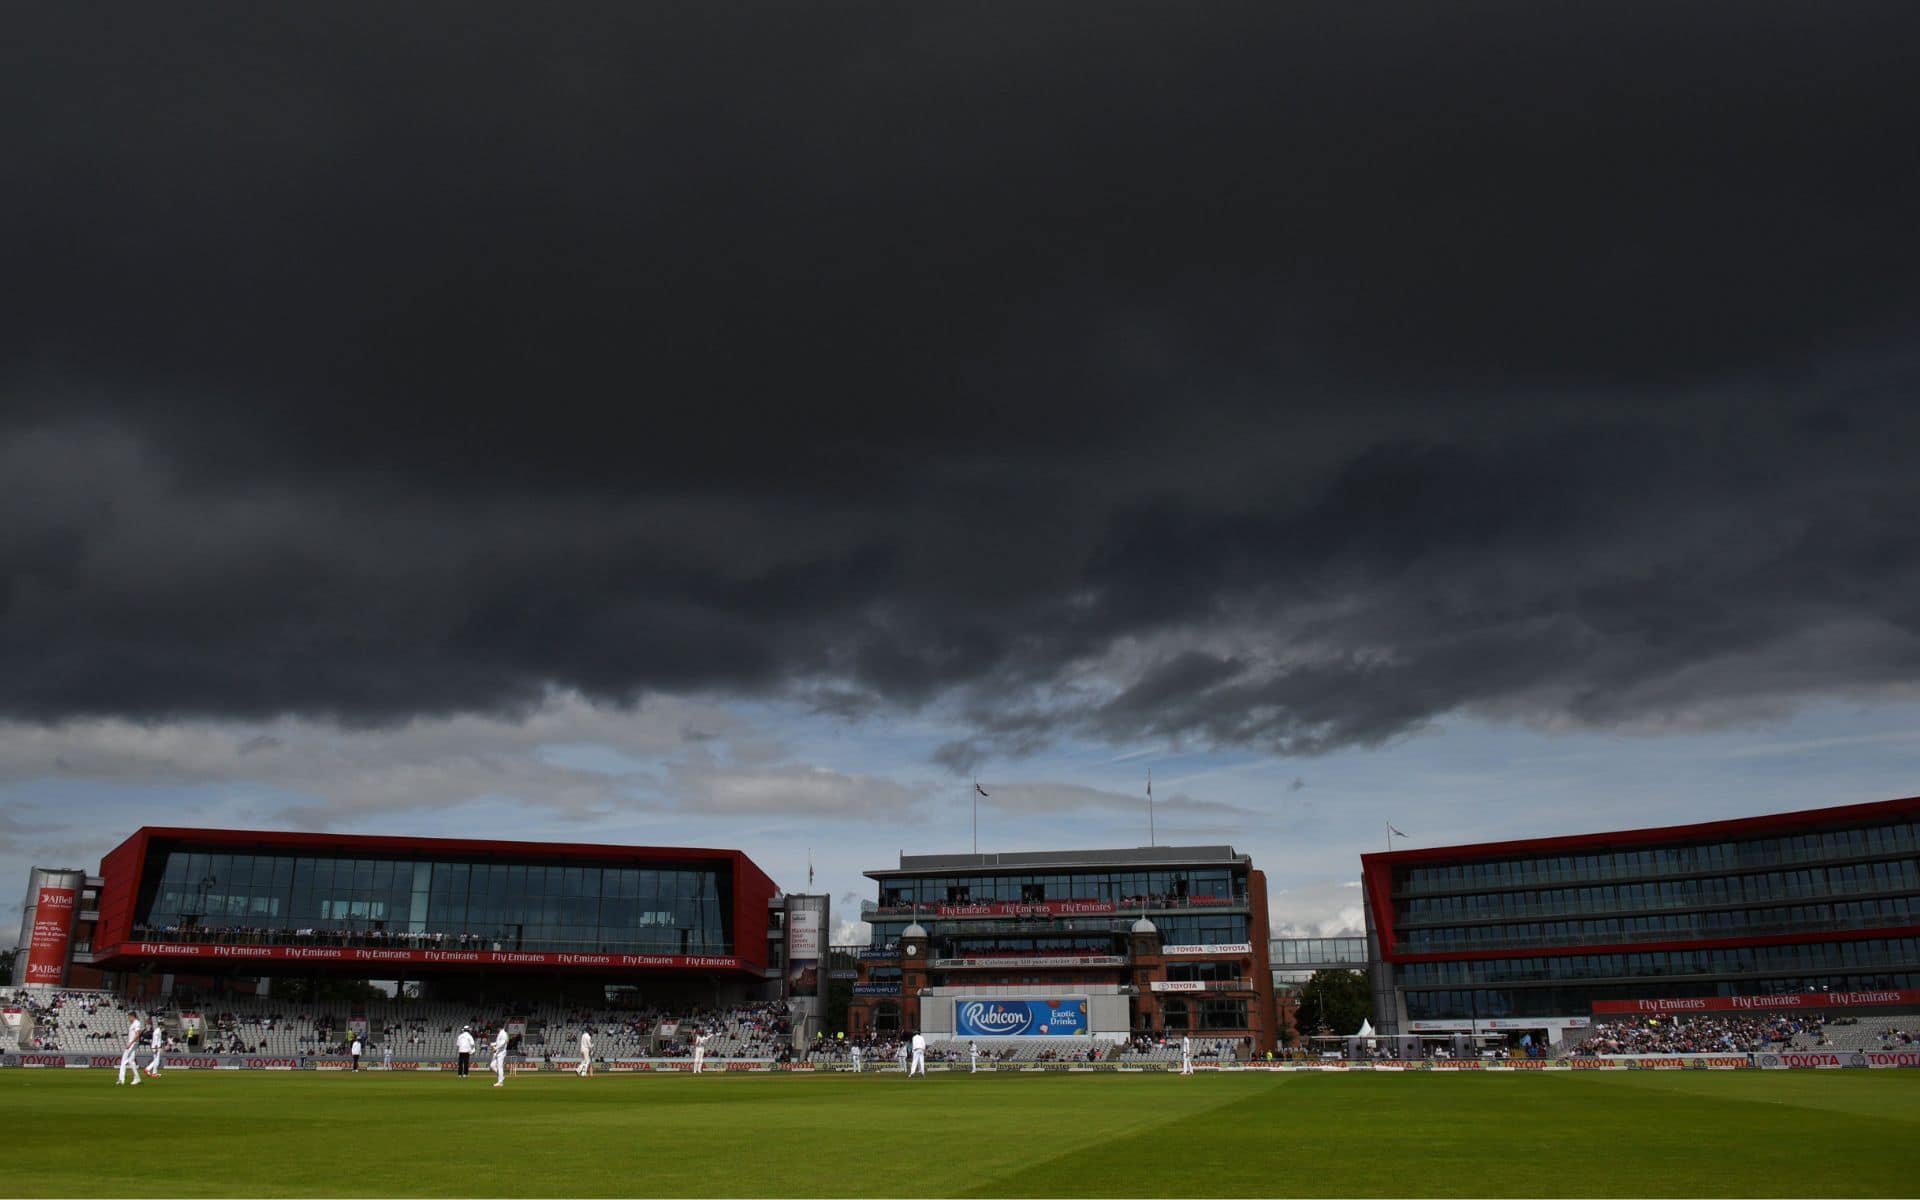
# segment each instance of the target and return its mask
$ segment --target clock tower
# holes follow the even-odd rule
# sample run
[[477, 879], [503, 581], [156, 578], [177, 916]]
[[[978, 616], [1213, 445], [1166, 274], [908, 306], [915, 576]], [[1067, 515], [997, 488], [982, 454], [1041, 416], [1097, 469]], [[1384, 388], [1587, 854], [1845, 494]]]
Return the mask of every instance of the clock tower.
[[903, 930], [900, 937], [901, 961], [901, 994], [902, 1036], [921, 1030], [920, 995], [930, 982], [928, 957], [930, 944], [928, 931], [915, 920]]

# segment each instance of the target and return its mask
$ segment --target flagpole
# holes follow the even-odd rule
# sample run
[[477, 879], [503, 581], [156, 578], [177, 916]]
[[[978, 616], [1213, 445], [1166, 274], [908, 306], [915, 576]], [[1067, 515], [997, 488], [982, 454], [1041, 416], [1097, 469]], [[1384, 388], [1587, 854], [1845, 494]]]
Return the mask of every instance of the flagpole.
[[1149, 807], [1150, 837], [1150, 847], [1158, 844], [1154, 823], [1154, 809], [1151, 785], [1151, 769], [1149, 766], [1147, 776], [1147, 796]]
[[977, 803], [979, 792], [977, 777], [971, 781], [971, 793], [970, 798], [972, 806], [972, 851], [976, 856], [978, 852]]

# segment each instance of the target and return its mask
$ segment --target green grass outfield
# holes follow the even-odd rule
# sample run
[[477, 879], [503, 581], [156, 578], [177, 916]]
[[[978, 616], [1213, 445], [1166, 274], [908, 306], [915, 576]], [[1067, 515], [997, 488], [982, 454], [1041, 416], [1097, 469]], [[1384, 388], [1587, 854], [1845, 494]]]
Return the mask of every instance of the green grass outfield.
[[781, 1075], [522, 1075], [496, 1090], [485, 1075], [177, 1072], [136, 1088], [114, 1086], [111, 1070], [0, 1071], [0, 1188], [7, 1196], [1171, 1196], [1913, 1196], [1920, 1193], [1920, 1071], [1320, 1074], [1316, 1073], [1089, 1074]]

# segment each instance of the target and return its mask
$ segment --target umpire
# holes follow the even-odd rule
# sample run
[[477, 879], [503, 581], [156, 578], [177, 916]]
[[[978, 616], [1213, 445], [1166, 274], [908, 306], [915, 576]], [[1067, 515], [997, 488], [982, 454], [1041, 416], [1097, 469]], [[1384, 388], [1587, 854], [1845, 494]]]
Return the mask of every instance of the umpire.
[[475, 1040], [471, 1031], [471, 1026], [463, 1028], [456, 1041], [457, 1053], [457, 1072], [460, 1077], [468, 1077], [472, 1053], [475, 1048]]

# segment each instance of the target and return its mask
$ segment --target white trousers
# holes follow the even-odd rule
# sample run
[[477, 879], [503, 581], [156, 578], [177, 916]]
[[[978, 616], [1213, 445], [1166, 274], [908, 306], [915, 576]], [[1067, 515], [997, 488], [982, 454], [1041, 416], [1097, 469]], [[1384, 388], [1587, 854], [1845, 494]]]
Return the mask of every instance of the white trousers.
[[125, 1050], [120, 1061], [116, 1082], [125, 1082], [129, 1072], [131, 1072], [133, 1085], [137, 1085], [141, 1082], [139, 1069], [136, 1058], [137, 1052], [137, 1046], [129, 1046]]
[[703, 1048], [695, 1048], [693, 1055], [693, 1062], [692, 1069], [693, 1073], [701, 1073], [704, 1059], [705, 1052]]
[[584, 1055], [576, 1069], [576, 1073], [582, 1077], [586, 1077], [589, 1073], [589, 1059]]
[[503, 1083], [505, 1074], [506, 1058], [504, 1054], [496, 1054], [491, 1058], [490, 1065], [496, 1074], [497, 1081]]
[[924, 1077], [926, 1073], [926, 1068], [923, 1051], [913, 1051], [908, 1073], [910, 1076], [916, 1073]]
[[149, 1074], [157, 1073], [162, 1068], [163, 1050], [155, 1048], [152, 1052], [152, 1057], [146, 1069]]

